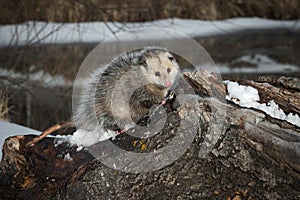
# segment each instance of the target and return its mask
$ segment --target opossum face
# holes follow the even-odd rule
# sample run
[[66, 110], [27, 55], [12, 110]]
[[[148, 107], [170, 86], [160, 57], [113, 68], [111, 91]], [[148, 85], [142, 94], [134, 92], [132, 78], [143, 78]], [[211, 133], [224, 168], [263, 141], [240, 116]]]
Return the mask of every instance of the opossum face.
[[142, 72], [145, 77], [152, 83], [155, 83], [163, 86], [168, 88], [171, 87], [174, 82], [179, 71], [179, 67], [173, 55], [168, 52], [164, 51], [166, 52], [160, 52], [155, 55], [156, 56], [150, 55], [152, 56], [146, 56], [144, 65], [142, 68]]

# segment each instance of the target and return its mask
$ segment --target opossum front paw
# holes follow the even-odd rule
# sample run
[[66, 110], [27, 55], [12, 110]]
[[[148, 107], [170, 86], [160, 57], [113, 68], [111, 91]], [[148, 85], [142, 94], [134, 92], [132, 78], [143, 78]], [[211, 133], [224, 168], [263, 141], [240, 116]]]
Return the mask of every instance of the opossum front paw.
[[174, 100], [176, 96], [174, 92], [170, 90], [169, 90], [165, 98], [161, 101], [160, 105], [165, 105], [169, 100], [169, 102]]
[[126, 131], [123, 129], [119, 129], [115, 131], [117, 135], [120, 135], [125, 133]]
[[161, 105], [165, 105], [167, 103], [168, 99], [164, 99], [160, 104]]

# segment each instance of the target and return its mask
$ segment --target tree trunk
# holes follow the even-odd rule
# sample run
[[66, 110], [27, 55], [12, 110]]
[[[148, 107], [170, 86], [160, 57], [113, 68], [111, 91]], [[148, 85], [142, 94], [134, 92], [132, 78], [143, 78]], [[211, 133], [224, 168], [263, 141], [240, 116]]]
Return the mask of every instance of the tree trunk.
[[[153, 137], [142, 139], [132, 135], [136, 132], [141, 133], [146, 129], [141, 127], [131, 129], [128, 133], [119, 136], [114, 140], [108, 140], [84, 150], [76, 151], [76, 147], [69, 147], [66, 143], [55, 146], [52, 138], [45, 138], [32, 147], [25, 147], [25, 143], [32, 139], [32, 136], [16, 136], [6, 139], [3, 149], [3, 158], [1, 162], [1, 195], [7, 198], [22, 198], [33, 197], [41, 199], [190, 199], [300, 199], [300, 128], [285, 121], [275, 119], [260, 111], [246, 108], [242, 108], [225, 100], [226, 86], [212, 73], [201, 71], [196, 73], [187, 73], [183, 75], [195, 90], [196, 95], [178, 95], [175, 103], [177, 107], [175, 111], [167, 113], [166, 121]], [[238, 80], [240, 84], [252, 86], [258, 90], [262, 102], [266, 102], [272, 99], [286, 112], [300, 113], [300, 93], [299, 80], [282, 77], [264, 77], [256, 82], [247, 80]], [[65, 159], [67, 152], [71, 154], [72, 160]], [[165, 111], [160, 107], [157, 112]], [[154, 124], [156, 128], [162, 124]]]

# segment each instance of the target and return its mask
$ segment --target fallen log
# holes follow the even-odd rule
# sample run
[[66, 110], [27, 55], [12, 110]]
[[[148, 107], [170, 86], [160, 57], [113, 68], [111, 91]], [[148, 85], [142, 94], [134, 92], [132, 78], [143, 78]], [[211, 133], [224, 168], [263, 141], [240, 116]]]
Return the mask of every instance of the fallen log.
[[[33, 136], [16, 136], [7, 138], [3, 148], [3, 157], [1, 163], [1, 195], [7, 199], [25, 198], [34, 197], [38, 199], [170, 199], [198, 199], [202, 198], [215, 199], [296, 199], [300, 197], [300, 128], [294, 124], [271, 117], [261, 111], [250, 108], [243, 108], [225, 100], [226, 86], [215, 74], [204, 71], [200, 71], [196, 73], [185, 73], [184, 77], [196, 92], [192, 95], [178, 95], [177, 100], [178, 108], [173, 112], [167, 113], [167, 118], [162, 129], [152, 137], [141, 139], [130, 134], [140, 131], [139, 127], [132, 129], [127, 133], [119, 136], [114, 140], [108, 140], [88, 148], [78, 151], [76, 146], [69, 146], [65, 143], [56, 146], [53, 138], [45, 138], [29, 148], [25, 145]], [[257, 89], [263, 103], [272, 99], [286, 112], [292, 112], [299, 115], [299, 80], [282, 77], [278, 79], [265, 77], [257, 81], [239, 80], [240, 84], [251, 86]]]

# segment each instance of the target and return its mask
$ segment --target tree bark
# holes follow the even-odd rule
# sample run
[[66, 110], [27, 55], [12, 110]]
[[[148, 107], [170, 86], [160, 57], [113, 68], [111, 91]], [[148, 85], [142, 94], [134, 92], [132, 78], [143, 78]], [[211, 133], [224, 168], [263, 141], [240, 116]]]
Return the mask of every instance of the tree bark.
[[[76, 151], [76, 147], [70, 147], [65, 144], [55, 146], [52, 138], [45, 138], [32, 147], [25, 147], [26, 142], [32, 139], [32, 136], [17, 136], [8, 138], [4, 145], [1, 166], [1, 194], [8, 198], [23, 198], [31, 195], [40, 199], [181, 199], [296, 199], [300, 197], [300, 128], [285, 121], [275, 119], [258, 110], [242, 108], [225, 100], [226, 87], [215, 74], [202, 71], [193, 74], [189, 73], [183, 75], [195, 90], [196, 95], [178, 95], [176, 100], [178, 106], [175, 111], [167, 113], [166, 121], [159, 133], [149, 138], [141, 139], [129, 134], [145, 130], [139, 127], [130, 130], [128, 134], [120, 135], [114, 140], [107, 141], [85, 150]], [[262, 102], [273, 100], [286, 112], [292, 112], [299, 115], [299, 79], [264, 77], [258, 81], [238, 80], [240, 84], [252, 86], [258, 90]], [[118, 156], [117, 151], [113, 154], [108, 144], [116, 146], [141, 157], [149, 155], [153, 152], [158, 152], [166, 146], [171, 150], [168, 158], [172, 160], [174, 155], [179, 156], [170, 163], [159, 160], [159, 164], [166, 165], [153, 170], [156, 166], [146, 159], [139, 159], [131, 160], [123, 153]], [[71, 162], [58, 156], [70, 153], [72, 158]], [[92, 156], [103, 154], [107, 156], [96, 159]], [[161, 154], [149, 158], [155, 159], [165, 155]]]

